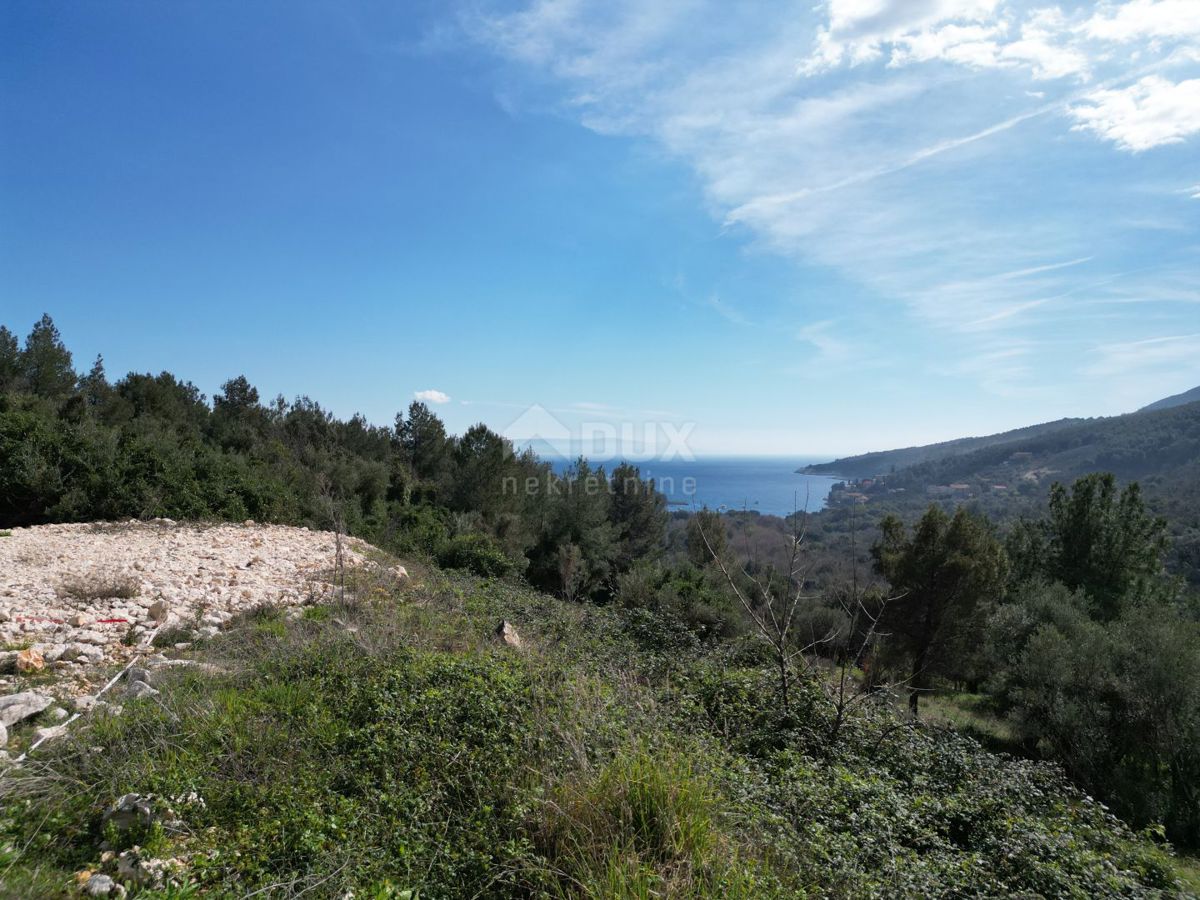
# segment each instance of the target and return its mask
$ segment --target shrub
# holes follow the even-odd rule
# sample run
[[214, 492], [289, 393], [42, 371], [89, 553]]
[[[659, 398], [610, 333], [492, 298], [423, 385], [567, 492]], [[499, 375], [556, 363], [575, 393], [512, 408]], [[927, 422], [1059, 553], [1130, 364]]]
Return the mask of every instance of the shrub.
[[388, 541], [389, 546], [400, 552], [417, 552], [433, 557], [449, 538], [450, 530], [448, 515], [445, 511], [432, 506], [419, 505], [400, 507], [392, 522], [393, 531]]
[[140, 583], [138, 579], [128, 574], [111, 572], [93, 572], [85, 574], [65, 576], [59, 586], [57, 593], [60, 598], [87, 601], [112, 598], [131, 599], [137, 596], [140, 590]]
[[464, 569], [482, 577], [504, 577], [516, 572], [517, 566], [487, 535], [476, 533], [469, 533], [455, 536], [444, 543], [437, 553], [437, 564], [449, 568]]

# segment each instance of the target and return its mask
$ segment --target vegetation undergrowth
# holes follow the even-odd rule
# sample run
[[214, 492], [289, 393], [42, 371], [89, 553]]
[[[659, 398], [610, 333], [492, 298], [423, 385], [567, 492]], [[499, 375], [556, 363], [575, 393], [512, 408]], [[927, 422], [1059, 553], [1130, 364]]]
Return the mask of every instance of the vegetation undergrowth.
[[[799, 682], [786, 713], [772, 700], [773, 676], [755, 639], [707, 643], [672, 612], [563, 602], [508, 581], [413, 566], [413, 579], [392, 587], [351, 577], [347, 599], [293, 616], [263, 608], [188, 653], [221, 671], [177, 670], [161, 676], [155, 702], [126, 702], [122, 715], [93, 714], [0, 781], [1, 891], [9, 897], [70, 897], [78, 870], [115, 871], [104, 851], [180, 861], [156, 879], [126, 880], [132, 897], [155, 898], [196, 896], [551, 897], [1172, 896], [1185, 893], [1165, 844], [1135, 834], [1047, 765], [995, 755], [965, 736], [904, 720], [890, 700], [862, 704], [831, 740], [831, 719], [815, 681]], [[153, 819], [120, 831], [105, 814], [129, 792], [151, 799]], [[500, 619], [517, 624], [527, 649], [506, 647], [492, 636]]]

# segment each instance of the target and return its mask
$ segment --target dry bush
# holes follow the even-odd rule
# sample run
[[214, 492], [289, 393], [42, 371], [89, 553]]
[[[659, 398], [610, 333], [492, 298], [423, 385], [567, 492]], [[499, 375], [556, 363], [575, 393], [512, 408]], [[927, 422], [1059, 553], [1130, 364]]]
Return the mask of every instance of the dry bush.
[[137, 596], [140, 590], [140, 583], [137, 578], [125, 573], [113, 572], [93, 572], [64, 576], [57, 590], [59, 598], [87, 601], [116, 598], [121, 599], [131, 599]]

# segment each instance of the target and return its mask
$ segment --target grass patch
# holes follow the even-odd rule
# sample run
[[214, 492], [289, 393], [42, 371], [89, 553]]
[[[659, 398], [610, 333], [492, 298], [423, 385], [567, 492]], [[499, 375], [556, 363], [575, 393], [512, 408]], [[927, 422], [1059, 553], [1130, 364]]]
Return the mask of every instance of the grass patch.
[[150, 643], [155, 649], [171, 648], [180, 643], [191, 642], [195, 637], [195, 631], [191, 626], [183, 625], [175, 625], [159, 630]]
[[1200, 857], [1181, 855], [1174, 859], [1176, 874], [1181, 883], [1188, 892], [1195, 896], [1200, 896]]
[[1017, 738], [1010, 724], [991, 710], [986, 695], [963, 693], [935, 693], [921, 698], [921, 716], [929, 724], [952, 728], [973, 737], [992, 749], [1003, 750], [1016, 750]]
[[695, 770], [689, 757], [677, 751], [653, 752], [647, 746], [621, 752], [599, 769], [558, 783], [542, 808], [542, 820], [536, 842], [545, 856], [555, 861], [558, 895], [616, 898], [692, 897], [755, 898], [774, 891], [753, 865], [742, 860], [719, 822], [722, 799], [715, 785]]

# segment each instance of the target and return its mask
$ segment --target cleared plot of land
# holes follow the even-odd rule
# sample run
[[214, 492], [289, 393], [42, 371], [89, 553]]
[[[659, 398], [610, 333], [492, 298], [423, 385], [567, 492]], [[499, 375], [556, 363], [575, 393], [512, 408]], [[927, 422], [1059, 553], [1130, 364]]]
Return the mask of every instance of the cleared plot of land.
[[[326, 596], [332, 590], [327, 577], [337, 564], [337, 535], [300, 528], [254, 524], [198, 526], [160, 520], [143, 523], [50, 525], [16, 529], [0, 539], [0, 644], [6, 652], [2, 661], [9, 669], [16, 667], [15, 651], [33, 649], [21, 663], [27, 670], [0, 676], [0, 694], [10, 691], [18, 678], [39, 671], [80, 678], [101, 664], [124, 661], [133, 651], [133, 647], [157, 628], [165, 635], [178, 625], [211, 634], [238, 613], [262, 605], [293, 605]], [[362, 565], [370, 548], [359, 540], [343, 539], [343, 562], [346, 567]]]

